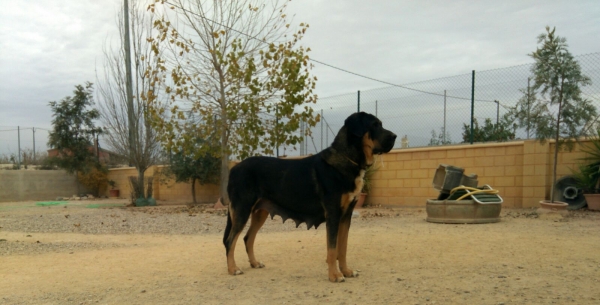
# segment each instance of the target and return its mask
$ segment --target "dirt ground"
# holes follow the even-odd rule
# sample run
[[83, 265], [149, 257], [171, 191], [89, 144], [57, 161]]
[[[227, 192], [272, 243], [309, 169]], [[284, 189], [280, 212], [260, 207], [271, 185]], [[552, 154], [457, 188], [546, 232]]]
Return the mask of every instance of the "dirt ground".
[[[348, 258], [350, 267], [359, 270], [360, 276], [341, 283], [330, 283], [327, 278], [324, 225], [317, 230], [297, 229], [288, 222], [282, 226], [281, 219], [269, 219], [258, 236], [255, 247], [258, 259], [267, 266], [263, 269], [251, 269], [240, 238], [235, 257], [245, 274], [233, 277], [227, 274], [222, 234], [226, 219], [223, 213], [204, 209], [190, 210], [184, 207], [129, 208], [115, 207], [86, 208], [82, 205], [43, 207], [19, 203], [2, 203], [0, 207], [0, 304], [332, 304], [600, 304], [600, 213], [585, 211], [571, 212], [567, 215], [549, 214], [538, 215], [534, 210], [503, 210], [502, 221], [494, 224], [464, 225], [427, 223], [425, 209], [400, 209], [368, 208], [361, 211], [361, 216], [354, 218], [350, 232]], [[144, 222], [147, 232], [162, 232], [152, 226], [172, 225], [165, 233], [138, 233], [118, 230], [130, 222], [137, 228]], [[58, 222], [68, 225], [67, 229], [56, 226]]]

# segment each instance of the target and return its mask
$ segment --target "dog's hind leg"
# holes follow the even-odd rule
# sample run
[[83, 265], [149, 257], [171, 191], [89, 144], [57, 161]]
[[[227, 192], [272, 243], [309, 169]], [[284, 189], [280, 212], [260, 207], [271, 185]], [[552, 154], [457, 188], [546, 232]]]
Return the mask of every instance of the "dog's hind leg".
[[344, 282], [345, 280], [344, 275], [341, 273], [337, 263], [338, 255], [338, 239], [340, 220], [340, 212], [337, 206], [332, 207], [334, 208], [328, 210], [326, 222], [327, 248], [327, 254], [328, 274], [330, 282]]
[[266, 210], [259, 209], [252, 212], [251, 217], [251, 223], [247, 233], [244, 238], [246, 249], [249, 259], [250, 265], [254, 268], [265, 268], [264, 264], [256, 260], [254, 253], [254, 244], [257, 233], [265, 222], [269, 214]]
[[228, 269], [229, 274], [236, 275], [243, 274], [242, 270], [236, 265], [234, 257], [234, 253], [237, 240], [242, 231], [243, 230], [250, 215], [250, 207], [246, 208], [243, 206], [238, 209], [233, 210], [233, 203], [229, 205], [228, 221], [224, 236], [224, 244], [226, 249], [226, 253]]

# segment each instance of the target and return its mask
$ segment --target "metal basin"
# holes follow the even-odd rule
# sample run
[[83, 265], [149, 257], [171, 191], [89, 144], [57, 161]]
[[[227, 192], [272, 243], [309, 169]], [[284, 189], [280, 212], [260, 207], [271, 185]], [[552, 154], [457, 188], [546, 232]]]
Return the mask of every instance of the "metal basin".
[[481, 204], [471, 200], [439, 200], [431, 199], [427, 201], [426, 207], [427, 215], [427, 221], [437, 223], [468, 223], [472, 224], [479, 223], [494, 223], [500, 221], [501, 202], [497, 203], [489, 203]]

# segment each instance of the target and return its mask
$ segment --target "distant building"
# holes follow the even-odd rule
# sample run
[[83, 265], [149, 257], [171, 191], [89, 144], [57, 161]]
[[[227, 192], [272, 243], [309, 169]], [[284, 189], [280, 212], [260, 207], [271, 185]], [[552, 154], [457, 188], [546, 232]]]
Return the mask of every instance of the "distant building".
[[401, 138], [401, 148], [408, 148], [409, 146], [409, 141], [407, 135], [405, 135], [405, 136]]
[[[95, 141], [94, 145], [89, 145], [88, 149], [98, 160], [102, 164], [108, 165], [113, 163], [117, 160], [122, 159], [115, 153], [105, 149], [98, 147], [97, 141]], [[46, 151], [48, 152], [48, 157], [59, 157], [59, 149], [50, 149]]]

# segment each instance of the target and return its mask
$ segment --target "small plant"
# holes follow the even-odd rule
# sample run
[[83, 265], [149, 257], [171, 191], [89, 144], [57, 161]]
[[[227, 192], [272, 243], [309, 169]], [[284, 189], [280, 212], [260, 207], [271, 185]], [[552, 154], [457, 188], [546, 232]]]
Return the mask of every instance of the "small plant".
[[99, 165], [95, 165], [88, 170], [78, 172], [77, 177], [80, 183], [90, 190], [91, 190], [94, 196], [99, 196], [100, 190], [105, 189], [108, 181], [108, 173], [107, 169]]
[[374, 164], [366, 168], [364, 177], [363, 178], [363, 187], [361, 192], [363, 193], [367, 193], [367, 194], [371, 191], [372, 185], [372, 179], [375, 172], [381, 167], [379, 162], [378, 164], [376, 159]]
[[112, 188], [110, 189], [115, 189], [116, 183], [114, 180], [108, 180], [107, 184], [108, 182], [108, 185]]

